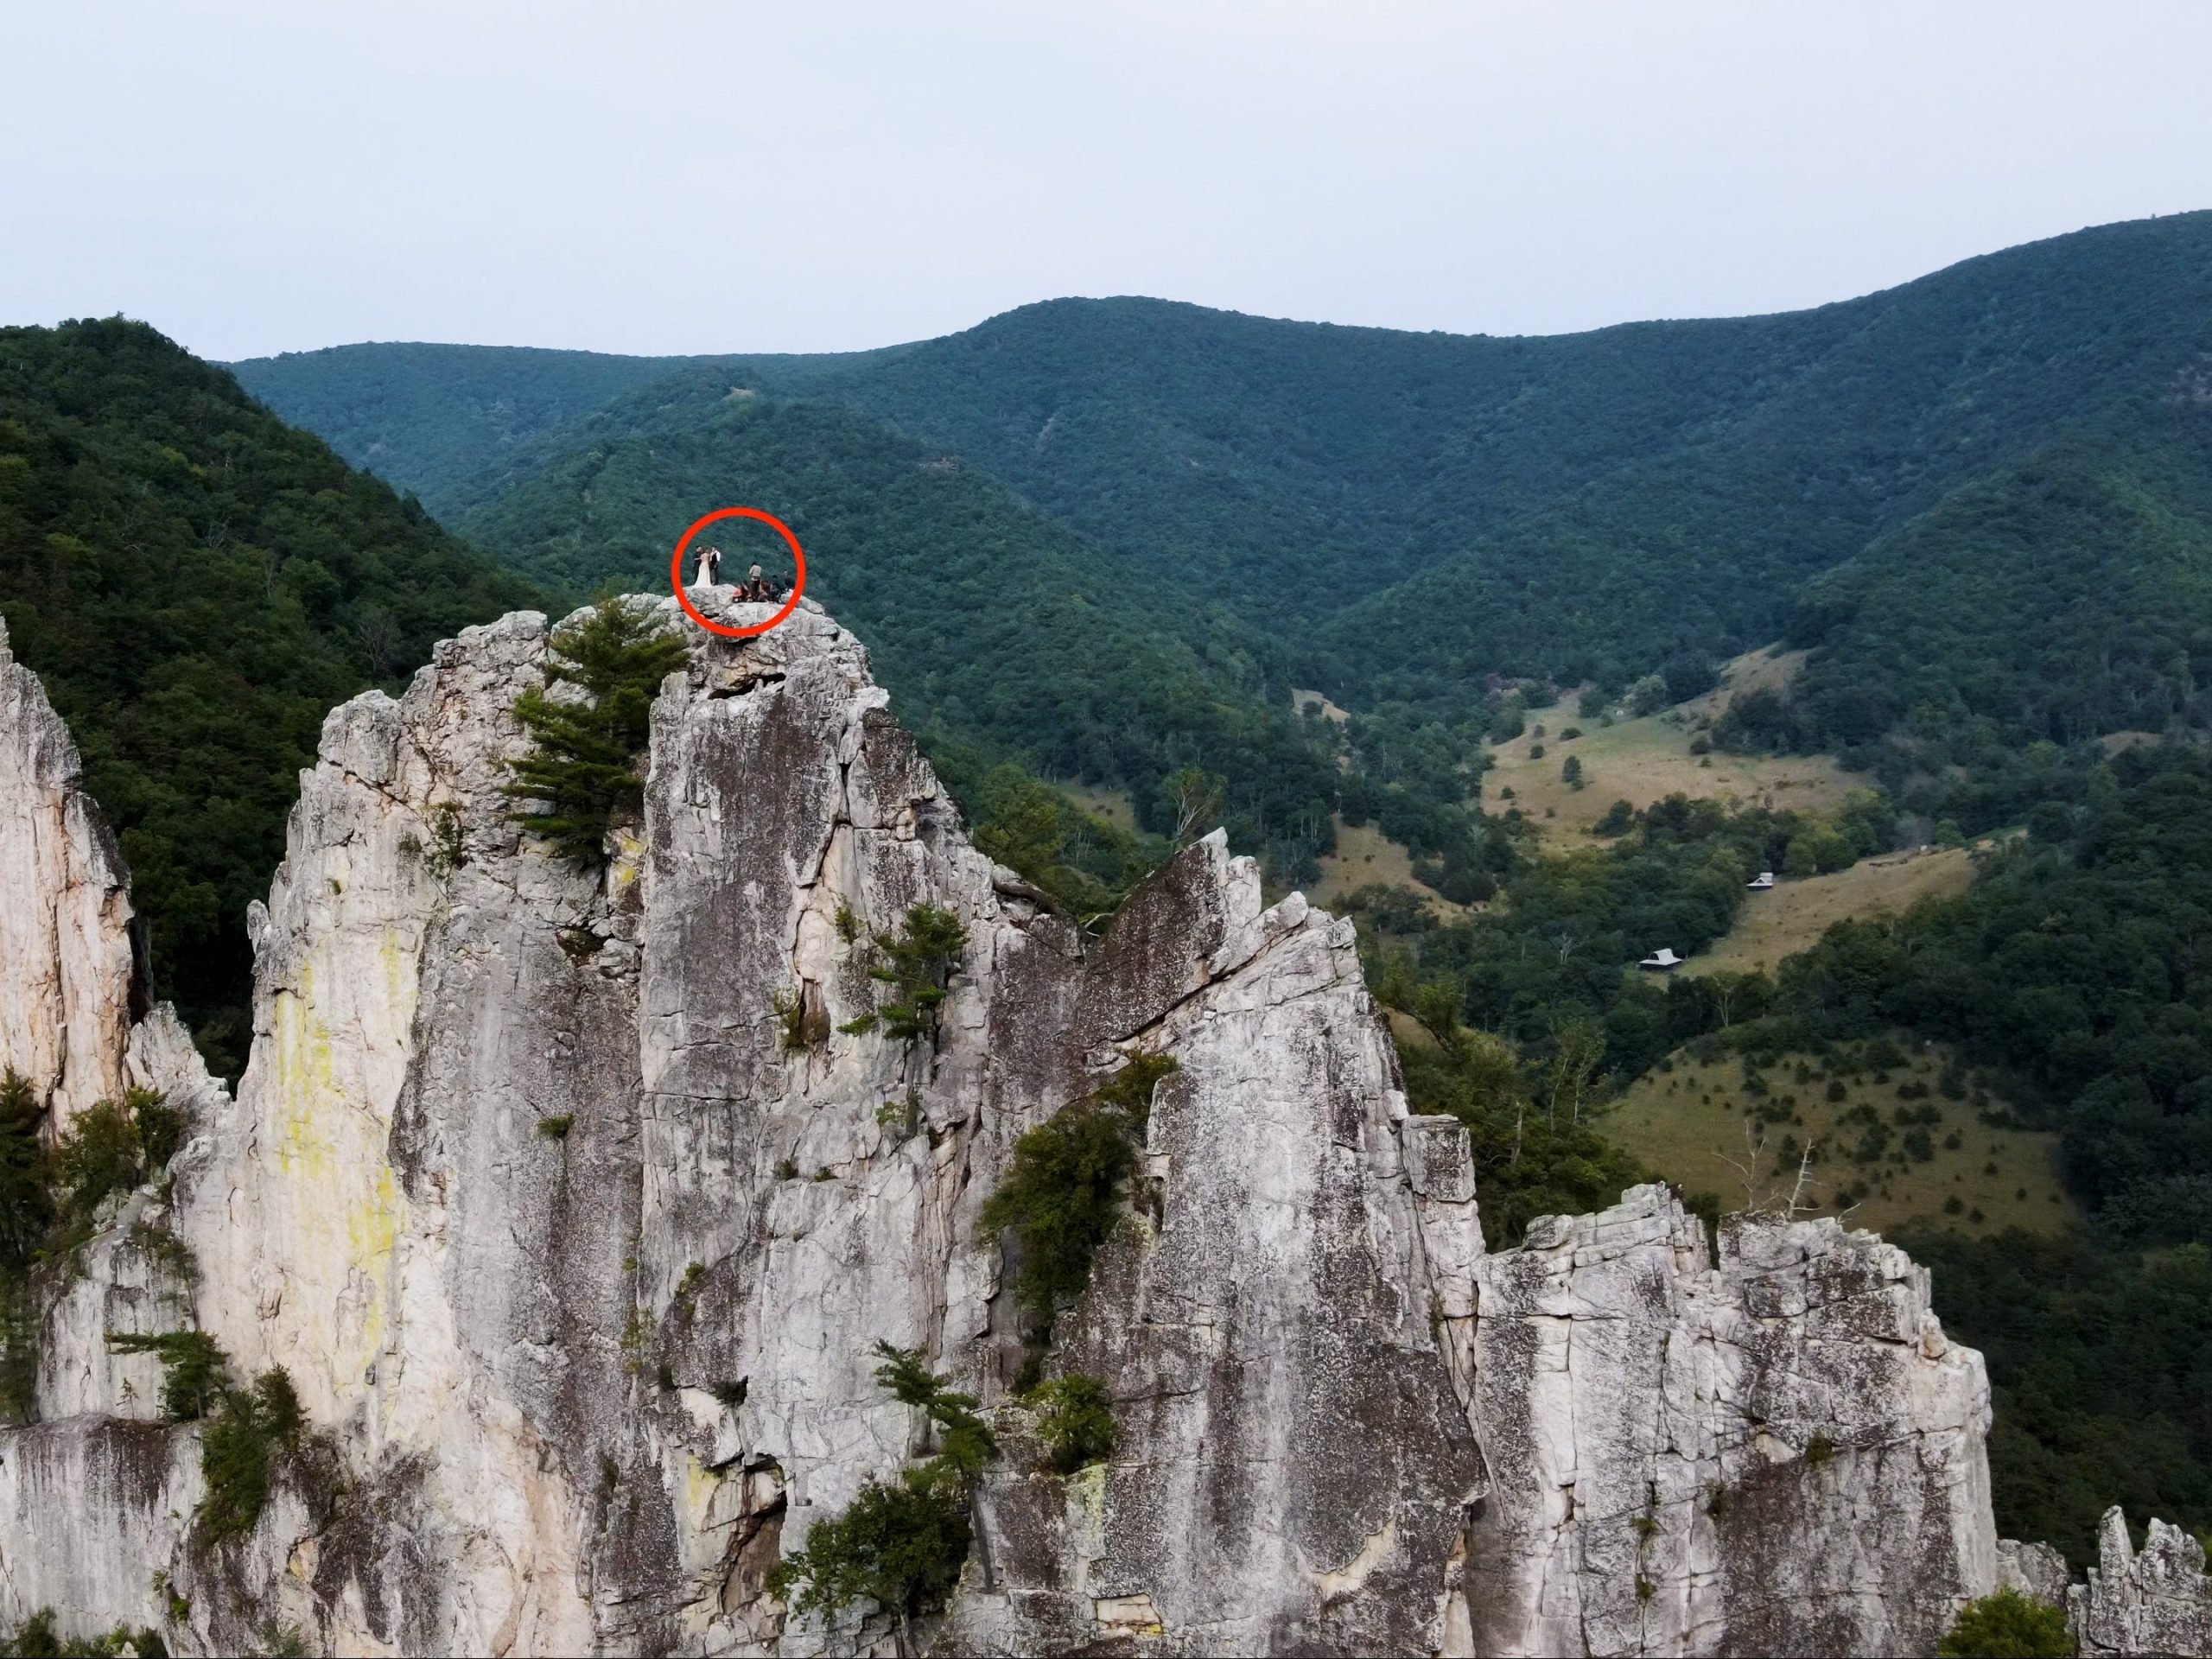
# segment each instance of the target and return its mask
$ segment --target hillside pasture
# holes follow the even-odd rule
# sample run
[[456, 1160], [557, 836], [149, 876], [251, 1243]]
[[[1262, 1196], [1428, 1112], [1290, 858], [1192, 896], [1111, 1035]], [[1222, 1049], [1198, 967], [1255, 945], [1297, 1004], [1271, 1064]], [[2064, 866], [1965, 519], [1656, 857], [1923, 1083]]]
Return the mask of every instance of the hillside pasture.
[[1402, 888], [1421, 896], [1441, 921], [1453, 921], [1471, 913], [1469, 909], [1453, 904], [1415, 878], [1408, 849], [1386, 837], [1373, 823], [1347, 827], [1339, 817], [1335, 824], [1336, 850], [1319, 858], [1322, 877], [1305, 888], [1309, 901], [1325, 908], [1338, 904], [1350, 894], [1373, 883]]
[[[1484, 777], [1484, 805], [1493, 814], [1516, 806], [1553, 848], [1577, 844], [1616, 800], [1625, 799], [1640, 810], [1672, 794], [1812, 813], [1831, 810], [1853, 787], [1864, 785], [1827, 755], [1749, 756], [1690, 753], [1694, 733], [1688, 720], [1675, 710], [1605, 725], [1574, 716], [1571, 703], [1535, 712], [1523, 735], [1492, 747], [1492, 769]], [[1561, 774], [1570, 755], [1580, 760], [1584, 786], [1574, 789]], [[1560, 735], [1570, 727], [1581, 729], [1576, 739]]]
[[1721, 665], [1719, 682], [1713, 689], [1680, 705], [1677, 711], [1693, 721], [1719, 718], [1736, 696], [1758, 689], [1784, 693], [1799, 676], [1811, 653], [1806, 649], [1787, 651], [1775, 645], [1741, 654]]
[[[1943, 1093], [1949, 1058], [1934, 1046], [1915, 1046], [1887, 1071], [1866, 1068], [1846, 1049], [1833, 1062], [1797, 1055], [1749, 1073], [1735, 1054], [1702, 1063], [1681, 1050], [1633, 1084], [1600, 1126], [1606, 1135], [1690, 1193], [1715, 1192], [1728, 1211], [1787, 1198], [1805, 1145], [1815, 1148], [1801, 1213], [1847, 1216], [1850, 1224], [1884, 1231], [1916, 1219], [1987, 1237], [2012, 1226], [2050, 1235], [2079, 1216], [2058, 1180], [2056, 1135], [1994, 1126], [1986, 1116], [2008, 1117], [2005, 1104], [1973, 1083], [1964, 1100]], [[1750, 1147], [1764, 1135], [1756, 1160]]]
[[1130, 834], [1141, 833], [1134, 804], [1127, 791], [1071, 783], [1059, 783], [1053, 785], [1087, 813]]
[[1692, 973], [1774, 971], [1787, 957], [1812, 946], [1830, 926], [1842, 920], [1901, 912], [1923, 899], [1952, 896], [1967, 889], [1973, 874], [1970, 855], [1964, 848], [1878, 855], [1829, 874], [1781, 881], [1770, 891], [1749, 894], [1731, 931], [1692, 960], [1682, 971]]
[[1331, 721], [1339, 726], [1346, 724], [1350, 718], [1348, 712], [1332, 702], [1324, 694], [1317, 690], [1293, 688], [1292, 696], [1294, 710], [1302, 715], [1310, 709], [1317, 709]]

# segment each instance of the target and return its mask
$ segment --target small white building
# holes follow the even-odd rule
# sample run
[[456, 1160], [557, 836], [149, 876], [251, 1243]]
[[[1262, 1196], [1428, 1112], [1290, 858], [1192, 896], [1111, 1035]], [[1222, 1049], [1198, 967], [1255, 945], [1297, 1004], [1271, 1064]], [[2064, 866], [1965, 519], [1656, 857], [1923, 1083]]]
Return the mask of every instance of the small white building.
[[1649, 971], [1669, 971], [1683, 964], [1683, 959], [1677, 956], [1669, 947], [1662, 947], [1650, 956], [1640, 960], [1637, 965], [1640, 969]]
[[1772, 871], [1766, 871], [1759, 874], [1757, 878], [1746, 884], [1750, 891], [1767, 891], [1776, 887], [1776, 876]]

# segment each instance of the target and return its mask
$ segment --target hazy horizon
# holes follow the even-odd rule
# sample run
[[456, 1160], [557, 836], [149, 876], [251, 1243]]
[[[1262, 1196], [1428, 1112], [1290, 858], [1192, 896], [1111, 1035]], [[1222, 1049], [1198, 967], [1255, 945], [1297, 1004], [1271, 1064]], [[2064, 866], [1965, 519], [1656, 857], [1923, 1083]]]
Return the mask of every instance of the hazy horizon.
[[1142, 295], [1261, 315], [1452, 334], [1560, 334], [1634, 321], [1788, 312], [1885, 289], [1974, 256], [2088, 227], [2212, 204], [2212, 112], [2193, 80], [2212, 43], [2212, 10], [2163, 4], [1815, 4], [1786, 11], [1698, 0], [1654, 9], [1143, 3], [1050, 12], [962, 0], [925, 14], [680, 3], [618, 18], [583, 6], [450, 8], [408, 0], [366, 15], [232, 0], [187, 11], [144, 4], [25, 13], [0, 72], [0, 122], [19, 257], [0, 265], [0, 323], [125, 313], [222, 360], [371, 341], [511, 345], [642, 354], [845, 352], [938, 337], [1044, 298]]

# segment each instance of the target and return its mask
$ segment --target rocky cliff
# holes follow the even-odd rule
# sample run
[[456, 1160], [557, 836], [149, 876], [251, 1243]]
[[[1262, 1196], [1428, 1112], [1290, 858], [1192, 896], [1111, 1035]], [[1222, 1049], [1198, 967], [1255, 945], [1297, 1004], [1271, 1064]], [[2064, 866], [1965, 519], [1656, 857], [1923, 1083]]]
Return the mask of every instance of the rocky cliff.
[[79, 752], [34, 674], [16, 663], [0, 620], [0, 1054], [48, 1100], [57, 1127], [100, 1098], [119, 1096], [137, 976], [124, 874], [119, 851], [99, 810], [82, 789]]
[[[0, 1052], [67, 1116], [129, 1082], [164, 1090], [192, 1118], [167, 1180], [130, 1196], [72, 1265], [44, 1274], [38, 1423], [0, 1433], [0, 1624], [53, 1606], [67, 1631], [152, 1624], [176, 1651], [235, 1651], [296, 1630], [311, 1649], [347, 1652], [1929, 1652], [1961, 1602], [1999, 1581], [1983, 1448], [1988, 1399], [1979, 1357], [1944, 1340], [1923, 1274], [1893, 1248], [1828, 1224], [1736, 1217], [1714, 1241], [1659, 1187], [1485, 1254], [1465, 1136], [1452, 1120], [1410, 1116], [1344, 922], [1262, 894], [1255, 868], [1212, 836], [1180, 854], [1092, 938], [975, 849], [849, 635], [810, 606], [766, 637], [738, 643], [700, 633], [655, 703], [644, 821], [600, 876], [556, 863], [509, 816], [515, 697], [544, 681], [547, 620], [522, 613], [448, 642], [399, 701], [371, 692], [330, 715], [267, 906], [255, 908], [256, 1039], [235, 1098], [205, 1078], [172, 1017], [135, 1003], [124, 878], [36, 682], [0, 654]], [[1015, 1382], [1029, 1363], [1001, 1244], [978, 1224], [1020, 1137], [1141, 1056], [1163, 1056], [1134, 1191], [1044, 1367], [1103, 1380], [1118, 1429], [1111, 1459], [1069, 1477], [1040, 1467]], [[794, 1616], [766, 1587], [773, 1565], [917, 1451], [918, 1423], [874, 1377], [877, 1340], [917, 1350], [979, 1399], [1001, 1443], [973, 1502], [974, 1545], [949, 1608], [910, 1625], [864, 1605], [830, 1622]], [[207, 1331], [242, 1376], [282, 1365], [315, 1433], [248, 1534], [213, 1546], [194, 1536], [203, 1427], [160, 1423], [152, 1359], [110, 1352], [109, 1332]], [[953, 912], [967, 932], [932, 1039], [846, 1030], [883, 1001], [868, 942], [924, 902]]]

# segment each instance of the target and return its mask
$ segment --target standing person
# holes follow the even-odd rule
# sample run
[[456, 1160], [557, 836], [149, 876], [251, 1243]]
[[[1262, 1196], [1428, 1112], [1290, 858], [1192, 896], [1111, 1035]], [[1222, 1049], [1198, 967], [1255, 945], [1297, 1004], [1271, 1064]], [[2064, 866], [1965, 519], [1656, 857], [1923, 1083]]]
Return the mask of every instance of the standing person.
[[718, 547], [709, 545], [701, 551], [698, 556], [694, 585], [718, 585], [721, 556]]

